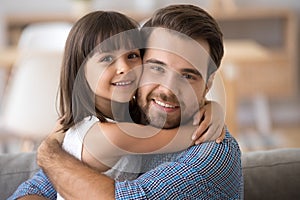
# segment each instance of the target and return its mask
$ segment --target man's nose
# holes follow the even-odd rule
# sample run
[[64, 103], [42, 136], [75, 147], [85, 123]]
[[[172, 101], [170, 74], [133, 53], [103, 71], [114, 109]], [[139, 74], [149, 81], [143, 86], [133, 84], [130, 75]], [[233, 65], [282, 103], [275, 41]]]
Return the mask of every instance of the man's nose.
[[170, 74], [162, 80], [159, 87], [160, 87], [160, 90], [167, 94], [172, 94], [176, 96], [179, 95], [181, 88], [180, 89], [180, 84], [178, 78], [179, 77], [175, 74]]
[[126, 60], [122, 58], [119, 58], [115, 63], [117, 70], [117, 74], [126, 74], [131, 68], [131, 67], [127, 61], [126, 63]]

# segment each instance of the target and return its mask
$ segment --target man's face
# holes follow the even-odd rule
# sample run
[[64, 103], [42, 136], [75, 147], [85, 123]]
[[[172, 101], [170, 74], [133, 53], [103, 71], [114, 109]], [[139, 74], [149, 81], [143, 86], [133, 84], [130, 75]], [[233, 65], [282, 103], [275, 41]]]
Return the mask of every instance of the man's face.
[[[192, 48], [188, 41], [185, 39], [170, 35], [166, 40], [167, 42], [162, 45], [162, 41], [159, 39], [157, 40], [157, 33], [152, 33], [149, 40], [146, 52], [143, 59], [144, 67], [144, 71], [142, 76], [137, 98], [139, 106], [146, 115], [150, 124], [157, 127], [172, 128], [178, 126], [182, 123], [188, 122], [199, 108], [204, 102], [204, 98], [207, 92], [207, 89], [205, 81], [209, 57], [209, 47], [206, 41], [200, 40], [198, 42], [201, 46], [202, 51], [207, 53], [199, 53], [200, 51]], [[197, 59], [191, 60], [192, 58], [198, 56]], [[177, 48], [184, 48], [182, 51]], [[172, 34], [164, 32], [163, 34]], [[162, 32], [158, 35], [162, 36]], [[196, 64], [198, 68], [194, 68]]]

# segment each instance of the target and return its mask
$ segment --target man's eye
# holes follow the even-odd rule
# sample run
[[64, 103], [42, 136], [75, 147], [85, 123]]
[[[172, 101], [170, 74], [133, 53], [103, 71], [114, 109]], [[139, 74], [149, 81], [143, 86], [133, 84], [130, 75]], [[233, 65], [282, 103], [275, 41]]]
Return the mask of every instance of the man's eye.
[[163, 67], [159, 66], [150, 66], [151, 71], [152, 70], [155, 70], [157, 72], [164, 73], [165, 71], [165, 69]]
[[188, 74], [183, 74], [182, 77], [186, 79], [192, 80], [196, 80], [196, 77], [194, 75]]
[[128, 59], [133, 59], [141, 57], [140, 56], [140, 55], [136, 53], [132, 53], [128, 55]]
[[108, 56], [104, 56], [104, 57], [100, 59], [100, 62], [112, 62], [113, 61], [113, 57], [109, 55]]

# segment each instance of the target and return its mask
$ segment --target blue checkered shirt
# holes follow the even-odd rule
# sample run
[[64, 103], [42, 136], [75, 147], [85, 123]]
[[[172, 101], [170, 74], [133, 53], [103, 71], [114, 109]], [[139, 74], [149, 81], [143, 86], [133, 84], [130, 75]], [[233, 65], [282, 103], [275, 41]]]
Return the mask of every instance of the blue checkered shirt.
[[[143, 166], [146, 166], [143, 171], [149, 171], [132, 181], [115, 182], [115, 195], [116, 199], [179, 199], [209, 199], [224, 200], [230, 199], [234, 200], [239, 199], [243, 199], [243, 180], [241, 164], [241, 153], [238, 144], [234, 138], [227, 132], [225, 138], [221, 144], [213, 142], [209, 142], [199, 145], [193, 146], [186, 150], [177, 154], [165, 154], [153, 156], [145, 156]], [[165, 162], [154, 168], [150, 164]]]
[[[220, 145], [214, 142], [209, 142], [199, 145], [193, 146], [186, 150], [175, 154], [164, 154], [143, 156], [143, 170], [148, 171], [132, 181], [127, 181], [115, 182], [115, 198], [120, 199], [203, 199], [243, 199], [243, 180], [241, 164], [241, 153], [238, 145], [235, 139], [226, 132], [226, 137]], [[49, 180], [41, 170], [29, 180], [20, 185], [16, 192], [8, 199], [11, 200], [29, 194], [37, 194], [52, 199], [56, 199], [56, 191]]]
[[39, 170], [32, 178], [22, 183], [17, 189], [12, 196], [7, 199], [10, 200], [14, 200], [19, 198], [23, 196], [35, 194], [41, 196], [45, 197], [51, 200], [56, 200], [57, 196], [57, 193], [52, 184], [48, 178], [42, 170]]

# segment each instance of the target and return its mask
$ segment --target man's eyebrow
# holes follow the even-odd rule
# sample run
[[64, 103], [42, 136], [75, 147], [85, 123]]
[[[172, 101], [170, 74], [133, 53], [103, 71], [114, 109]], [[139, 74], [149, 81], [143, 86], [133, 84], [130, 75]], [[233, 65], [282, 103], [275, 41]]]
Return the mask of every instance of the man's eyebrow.
[[185, 68], [181, 70], [182, 72], [195, 74], [196, 75], [202, 77], [202, 74], [198, 71], [200, 70], [188, 68]]
[[147, 64], [156, 64], [164, 66], [167, 66], [166, 63], [163, 62], [159, 60], [155, 59], [151, 58], [153, 59], [149, 59], [144, 62]]

